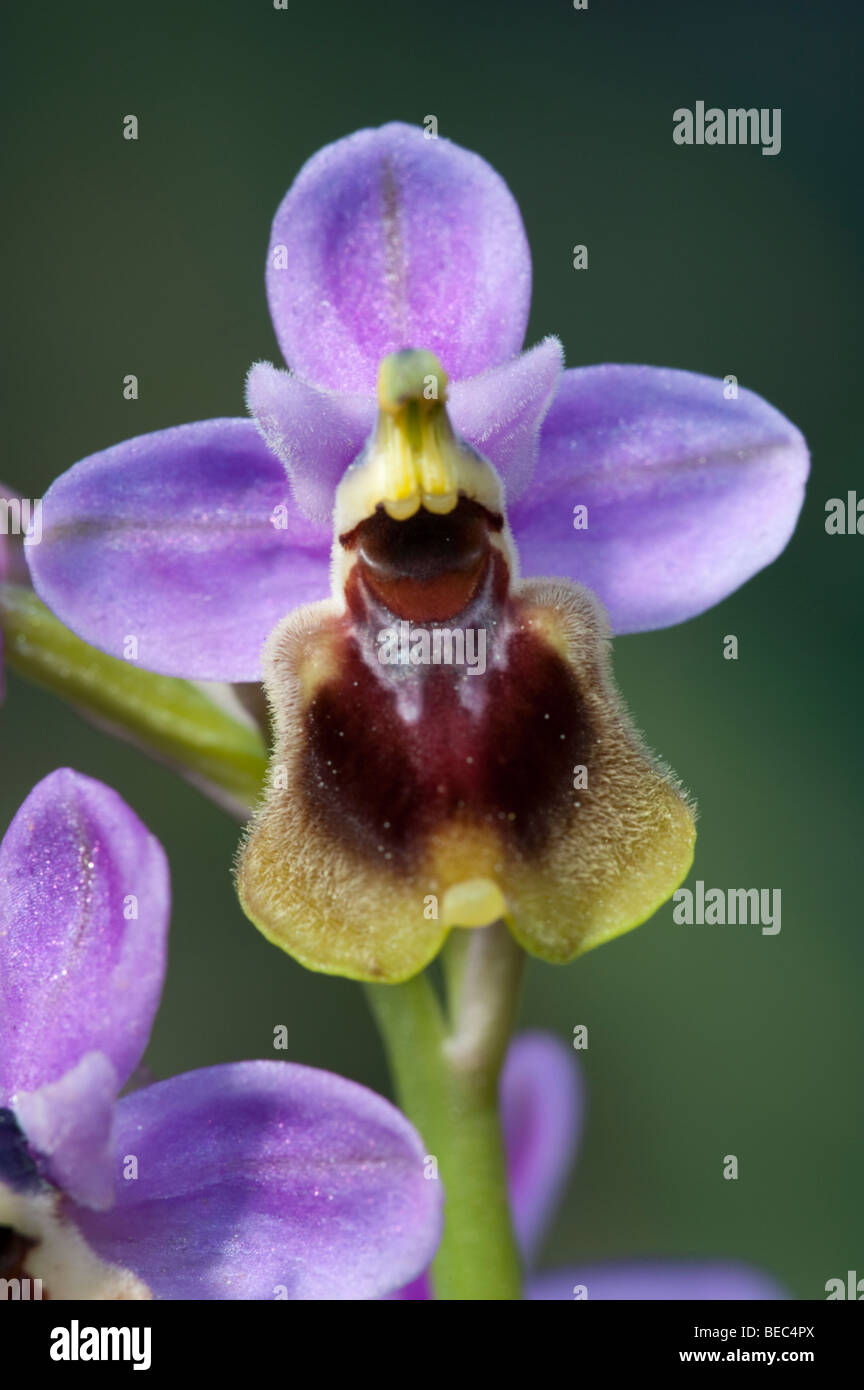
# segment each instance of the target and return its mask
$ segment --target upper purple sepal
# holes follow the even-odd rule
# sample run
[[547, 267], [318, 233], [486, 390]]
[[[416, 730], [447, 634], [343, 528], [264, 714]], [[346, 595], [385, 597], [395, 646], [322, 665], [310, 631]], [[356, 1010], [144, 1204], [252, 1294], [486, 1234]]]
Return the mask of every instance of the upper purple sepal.
[[274, 216], [266, 269], [268, 298], [276, 334], [287, 362], [300, 377], [319, 386], [346, 392], [373, 392], [382, 357], [405, 347], [421, 347], [436, 354], [451, 379], [473, 376], [516, 355], [523, 343], [530, 303], [531, 281], [530, 254], [519, 210], [506, 184], [482, 157], [414, 126], [394, 122], [377, 129], [361, 130], [320, 150], [303, 167]]

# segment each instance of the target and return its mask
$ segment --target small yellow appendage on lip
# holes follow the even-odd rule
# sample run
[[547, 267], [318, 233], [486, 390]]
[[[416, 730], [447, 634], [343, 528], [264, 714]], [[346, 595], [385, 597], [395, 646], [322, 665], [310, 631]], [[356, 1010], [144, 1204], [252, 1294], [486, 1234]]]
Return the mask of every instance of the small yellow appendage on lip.
[[491, 879], [480, 877], [459, 882], [447, 889], [443, 895], [441, 907], [441, 920], [444, 926], [471, 928], [488, 926], [502, 919], [507, 914], [507, 904], [502, 892]]

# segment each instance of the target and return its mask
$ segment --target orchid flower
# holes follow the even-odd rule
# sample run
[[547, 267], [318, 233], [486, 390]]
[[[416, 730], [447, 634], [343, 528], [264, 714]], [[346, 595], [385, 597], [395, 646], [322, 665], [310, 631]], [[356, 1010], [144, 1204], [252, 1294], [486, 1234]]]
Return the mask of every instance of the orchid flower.
[[[712, 607], [780, 554], [796, 525], [809, 461], [802, 435], [779, 412], [737, 382], [649, 366], [603, 365], [564, 370], [562, 345], [552, 336], [523, 352], [531, 292], [530, 256], [518, 207], [502, 179], [480, 157], [419, 129], [395, 123], [336, 141], [306, 163], [275, 213], [265, 275], [274, 331], [290, 370], [256, 362], [245, 388], [250, 416], [179, 425], [88, 456], [56, 481], [43, 501], [42, 542], [27, 555], [36, 594], [77, 637], [153, 679], [264, 684], [272, 742], [266, 786], [242, 845], [235, 882], [244, 911], [266, 936], [308, 967], [365, 981], [406, 1114], [418, 1125], [445, 1181], [447, 1221], [434, 1265], [437, 1296], [518, 1299], [522, 1286], [502, 1153], [497, 1081], [511, 1032], [523, 952], [560, 964], [641, 923], [666, 901], [689, 871], [695, 838], [693, 807], [674, 775], [645, 747], [614, 685], [610, 637], [679, 623]], [[27, 661], [33, 612], [16, 596], [2, 602], [20, 661]], [[231, 764], [256, 765], [257, 752], [235, 738]], [[437, 984], [425, 969], [447, 943]]]
[[41, 1281], [41, 1295], [55, 1299], [366, 1299], [385, 1295], [416, 1275], [432, 1257], [440, 1234], [441, 1184], [424, 1175], [424, 1150], [417, 1132], [390, 1103], [343, 1077], [281, 1061], [251, 1061], [190, 1072], [118, 1097], [146, 1045], [162, 987], [169, 908], [169, 874], [163, 848], [114, 790], [64, 768], [43, 779], [25, 799], [0, 845], [0, 1275]]
[[[606, 365], [563, 371], [562, 347], [554, 337], [521, 354], [530, 303], [531, 261], [519, 211], [503, 180], [478, 156], [419, 129], [394, 123], [335, 142], [306, 163], [276, 213], [267, 258], [267, 289], [275, 331], [291, 373], [260, 362], [249, 373], [246, 398], [253, 418], [199, 421], [128, 441], [85, 459], [56, 481], [44, 500], [44, 541], [28, 556], [36, 590], [58, 617], [91, 644], [157, 672], [214, 681], [265, 681], [275, 736], [268, 787], [238, 864], [238, 890], [246, 912], [266, 935], [310, 967], [375, 982], [412, 978], [437, 954], [451, 930], [506, 920], [522, 948], [559, 963], [646, 920], [686, 876], [693, 855], [693, 813], [674, 776], [645, 749], [614, 687], [608, 636], [679, 623], [718, 602], [781, 552], [796, 524], [808, 462], [803, 437], [780, 413], [748, 390], [678, 370]], [[433, 643], [484, 637], [484, 671], [428, 657]], [[410, 628], [411, 653], [387, 665], [380, 645], [400, 625]]]

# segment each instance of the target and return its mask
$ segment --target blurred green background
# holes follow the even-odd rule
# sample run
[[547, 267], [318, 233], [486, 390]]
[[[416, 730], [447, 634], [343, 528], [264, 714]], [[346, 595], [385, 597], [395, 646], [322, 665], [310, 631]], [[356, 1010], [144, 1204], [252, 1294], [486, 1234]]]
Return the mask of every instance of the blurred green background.
[[[321, 145], [360, 126], [437, 114], [441, 133], [484, 154], [506, 178], [522, 207], [534, 254], [535, 295], [529, 342], [559, 332], [571, 365], [618, 359], [735, 375], [798, 422], [812, 445], [815, 471], [798, 533], [780, 561], [712, 612], [682, 627], [616, 642], [617, 677], [641, 727], [700, 800], [701, 828], [695, 874], [709, 885], [782, 887], [784, 928], [775, 938], [751, 928], [675, 928], [667, 905], [650, 924], [562, 970], [531, 962], [522, 1019], [568, 1040], [576, 1023], [588, 1024], [588, 1119], [583, 1149], [564, 1212], [544, 1250], [544, 1262], [640, 1254], [739, 1257], [771, 1271], [798, 1297], [824, 1297], [825, 1280], [864, 1267], [862, 1228], [861, 994], [864, 971], [860, 789], [861, 569], [864, 539], [824, 534], [824, 501], [864, 482], [854, 410], [860, 401], [860, 135], [855, 105], [862, 10], [837, 3], [601, 3], [575, 13], [569, 1], [299, 4], [278, 12], [268, 0], [211, 0], [205, 4], [112, 2], [15, 6], [5, 19], [5, 262], [8, 284], [4, 479], [31, 497], [78, 458], [133, 434], [210, 416], [243, 413], [243, 375], [254, 359], [280, 360], [264, 303], [263, 264], [271, 215], [301, 163]], [[54, 700], [13, 678], [2, 718], [0, 820], [3, 825], [36, 780], [62, 763], [113, 783], [165, 843], [172, 861], [175, 899], [169, 980], [147, 1060], [158, 1077], [216, 1061], [270, 1055], [274, 1024], [287, 1024], [293, 1056], [387, 1088], [384, 1062], [358, 987], [307, 973], [265, 943], [239, 913], [228, 876], [238, 828], [168, 772], [92, 730]], [[770, 159], [751, 148], [680, 148], [671, 142], [672, 109], [696, 103], [783, 108], [782, 154]], [[120, 138], [125, 113], [140, 117], [138, 143]], [[572, 270], [571, 247], [589, 245], [590, 270]], [[739, 662], [721, 659], [725, 633], [740, 637]], [[724, 1154], [739, 1155], [739, 1181], [721, 1178]], [[123, 401], [122, 380], [139, 375], [140, 400]]]

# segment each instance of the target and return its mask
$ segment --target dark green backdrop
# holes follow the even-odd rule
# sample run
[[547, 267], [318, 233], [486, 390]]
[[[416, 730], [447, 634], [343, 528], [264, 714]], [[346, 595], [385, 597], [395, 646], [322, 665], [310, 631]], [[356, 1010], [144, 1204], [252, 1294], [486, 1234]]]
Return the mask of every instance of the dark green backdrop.
[[[799, 1297], [824, 1297], [825, 1280], [864, 1266], [861, 1215], [860, 1001], [864, 964], [860, 917], [861, 538], [825, 535], [824, 501], [863, 483], [856, 409], [860, 402], [860, 129], [854, 125], [859, 8], [805, 3], [603, 3], [577, 14], [569, 2], [300, 3], [278, 12], [268, 0], [152, 1], [15, 6], [5, 25], [4, 265], [12, 288], [7, 341], [4, 478], [32, 497], [77, 458], [137, 432], [243, 410], [243, 375], [253, 359], [278, 357], [263, 294], [263, 260], [271, 215], [300, 164], [319, 146], [360, 126], [437, 114], [441, 133], [483, 153], [504, 175], [521, 204], [533, 248], [536, 286], [530, 340], [560, 332], [571, 364], [613, 360], [662, 364], [737, 377], [788, 413], [810, 437], [815, 469], [799, 530], [781, 561], [715, 610], [680, 628], [616, 643], [617, 678], [649, 739], [697, 794], [702, 814], [695, 876], [712, 885], [782, 887], [783, 932], [770, 938], [752, 929], [675, 928], [667, 906], [651, 923], [567, 969], [530, 966], [523, 1020], [568, 1038], [577, 1022], [589, 1025], [587, 1137], [565, 1212], [545, 1250], [545, 1261], [630, 1254], [735, 1255], [771, 1270]], [[384, 1064], [358, 987], [306, 973], [261, 940], [236, 907], [228, 874], [237, 831], [214, 807], [134, 751], [107, 741], [50, 698], [13, 679], [0, 722], [2, 824], [38, 778], [61, 763], [114, 783], [168, 847], [176, 895], [168, 986], [148, 1057], [156, 1076], [222, 1060], [270, 1054], [273, 1024], [287, 1023], [293, 1055], [386, 1088]], [[672, 109], [695, 103], [783, 108], [783, 153], [771, 159], [750, 148], [679, 148], [671, 142]], [[589, 245], [590, 271], [571, 269], [571, 246]], [[722, 660], [723, 634], [739, 635], [740, 661]], [[138, 143], [120, 138], [125, 113], [140, 118]], [[740, 1157], [738, 1182], [720, 1176], [725, 1153]], [[123, 401], [122, 378], [137, 373], [141, 399]]]

